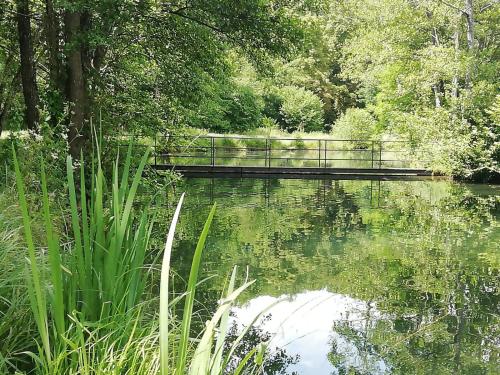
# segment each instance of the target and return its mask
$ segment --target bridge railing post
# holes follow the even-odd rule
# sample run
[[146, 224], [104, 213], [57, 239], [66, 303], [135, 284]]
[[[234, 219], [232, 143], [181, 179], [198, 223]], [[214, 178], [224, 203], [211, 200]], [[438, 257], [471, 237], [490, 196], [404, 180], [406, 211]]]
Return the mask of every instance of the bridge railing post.
[[321, 140], [318, 140], [318, 167], [321, 167]]
[[374, 143], [375, 143], [372, 139], [371, 146], [371, 167], [374, 168]]
[[215, 165], [215, 139], [212, 135], [211, 140], [211, 166], [214, 167]]
[[327, 166], [327, 146], [328, 140], [324, 140], [324, 168], [328, 167]]
[[382, 155], [383, 141], [380, 141], [379, 158], [379, 169], [383, 168], [382, 167]]
[[272, 148], [272, 140], [268, 139], [268, 168], [272, 167], [271, 166], [271, 162]]

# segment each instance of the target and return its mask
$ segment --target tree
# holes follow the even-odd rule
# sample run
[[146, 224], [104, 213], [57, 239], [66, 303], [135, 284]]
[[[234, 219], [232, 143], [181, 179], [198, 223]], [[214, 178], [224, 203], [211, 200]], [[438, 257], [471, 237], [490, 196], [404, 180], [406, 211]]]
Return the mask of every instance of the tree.
[[11, 113], [11, 109], [17, 102], [17, 98], [20, 84], [19, 49], [16, 24], [16, 20], [10, 17], [10, 12], [13, 12], [15, 8], [13, 4], [8, 4], [0, 9], [0, 136], [5, 128]]
[[20, 64], [20, 68], [25, 108], [25, 120], [28, 129], [36, 130], [39, 123], [39, 103], [35, 64], [34, 58], [33, 43], [31, 31], [31, 12], [29, 0], [17, 0], [17, 25], [19, 41]]
[[[180, 99], [186, 104], [197, 99], [195, 93], [198, 80], [219, 74], [219, 70], [224, 64], [224, 51], [229, 45], [257, 58], [261, 57], [262, 52], [281, 53], [286, 51], [289, 41], [294, 40], [298, 30], [284, 8], [277, 6], [280, 2], [264, 2], [249, 0], [235, 4], [231, 2], [195, 1], [186, 6], [180, 2], [156, 4], [143, 3], [139, 6], [132, 6], [119, 2], [110, 1], [91, 3], [75, 1], [60, 10], [64, 13], [65, 44], [62, 48], [66, 55], [67, 75], [67, 86], [66, 100], [71, 103], [69, 132], [70, 150], [72, 154], [78, 153], [89, 134], [88, 121], [96, 107], [103, 103], [99, 101], [111, 92], [118, 96], [125, 90], [129, 90], [127, 72], [132, 67], [131, 74], [141, 76], [144, 83], [150, 81], [151, 85], [141, 84], [140, 92], [146, 93], [153, 101], [165, 100], [168, 104], [158, 116], [165, 119], [166, 115], [172, 114], [172, 107], [178, 107]], [[47, 19], [52, 18], [48, 11]]]
[[358, 95], [368, 110], [374, 114], [381, 132], [410, 138], [420, 147], [443, 151], [434, 160], [441, 160], [435, 170], [445, 165], [443, 172], [469, 178], [493, 178], [499, 171], [496, 153], [490, 153], [489, 149], [496, 149], [498, 133], [487, 112], [497, 94], [494, 82], [498, 82], [498, 59], [496, 58], [498, 41], [498, 4], [478, 0], [474, 1], [401, 1], [371, 0], [363, 3], [363, 13], [360, 1], [350, 0], [337, 5], [337, 12], [329, 16], [338, 23], [346, 24], [347, 35], [341, 46], [341, 75], [354, 82], [358, 87]]

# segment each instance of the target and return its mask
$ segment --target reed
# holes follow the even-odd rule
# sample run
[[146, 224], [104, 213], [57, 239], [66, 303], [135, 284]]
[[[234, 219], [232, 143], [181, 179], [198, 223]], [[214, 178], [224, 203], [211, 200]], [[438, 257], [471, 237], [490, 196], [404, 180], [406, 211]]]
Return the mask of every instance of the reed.
[[[16, 152], [12, 149], [18, 195], [28, 256], [25, 273], [31, 310], [36, 324], [37, 333], [33, 351], [27, 353], [33, 360], [33, 373], [38, 374], [170, 374], [214, 375], [222, 374], [241, 338], [235, 341], [230, 351], [224, 352], [230, 310], [237, 298], [253, 281], [246, 281], [239, 287], [235, 286], [236, 272], [235, 268], [217, 310], [195, 341], [190, 336], [194, 304], [203, 250], [216, 209], [214, 205], [201, 232], [194, 254], [187, 289], [180, 297], [169, 300], [173, 292], [169, 287], [170, 261], [175, 231], [184, 197], [180, 198], [167, 236], [161, 269], [160, 297], [145, 294], [147, 283], [155, 269], [146, 260], [155, 217], [147, 210], [151, 202], [137, 209], [136, 197], [149, 152], [144, 154], [135, 172], [131, 173], [132, 146], [130, 144], [121, 169], [118, 156], [114, 162], [111, 181], [105, 178], [99, 154], [92, 161], [90, 167], [91, 182], [86, 183], [87, 167], [82, 156], [79, 162], [77, 181], [74, 171], [74, 160], [67, 158], [67, 180], [70, 222], [68, 235], [72, 240], [64, 246], [55, 227], [44, 164], [41, 165], [41, 202], [45, 235], [46, 251], [42, 251], [37, 245], [33, 235], [31, 214]], [[263, 352], [259, 346], [248, 353], [240, 365], [240, 373], [248, 361], [254, 357], [254, 370]], [[183, 300], [184, 306], [182, 320], [172, 314], [172, 307]], [[159, 314], [145, 312], [159, 305]]]

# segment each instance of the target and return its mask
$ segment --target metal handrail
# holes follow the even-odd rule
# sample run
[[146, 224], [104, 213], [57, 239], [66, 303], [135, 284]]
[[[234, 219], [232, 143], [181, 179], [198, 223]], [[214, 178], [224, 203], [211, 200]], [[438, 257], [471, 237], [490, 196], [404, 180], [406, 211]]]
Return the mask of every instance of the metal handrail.
[[195, 135], [197, 136], [189, 135], [165, 135], [164, 138], [171, 138], [200, 139], [239, 139], [246, 140], [244, 139], [274, 140], [278, 141], [282, 140], [293, 141], [327, 141], [332, 142], [336, 141], [343, 142], [369, 142], [376, 141], [374, 142], [395, 143], [409, 143], [411, 140], [384, 140], [362, 139], [349, 139], [327, 138], [295, 138], [281, 137], [254, 135], [256, 136], [223, 135], [216, 134], [212, 135]]
[[[273, 161], [298, 161], [307, 162], [316, 161], [318, 167], [329, 168], [334, 161], [371, 162], [372, 168], [382, 168], [384, 164], [405, 163], [425, 163], [429, 161], [420, 159], [424, 150], [415, 149], [410, 141], [406, 140], [341, 139], [329, 138], [302, 138], [251, 136], [236, 136], [214, 135], [167, 135], [154, 137], [153, 155], [155, 165], [159, 164], [180, 165], [174, 160], [197, 159], [200, 164], [202, 159], [210, 159], [210, 166], [231, 165], [217, 163], [217, 160], [263, 160], [266, 167], [272, 167]], [[255, 140], [263, 143], [255, 145], [222, 145], [217, 141], [227, 139], [246, 141]], [[291, 141], [305, 143], [298, 147], [290, 147], [293, 145], [279, 144], [280, 141]], [[365, 143], [366, 148], [351, 147], [345, 149], [346, 143]], [[355, 153], [350, 157], [332, 157], [339, 153]], [[296, 155], [304, 152], [316, 152], [317, 156]], [[175, 140], [189, 140], [188, 144], [175, 144]], [[369, 157], [365, 158], [363, 153], [370, 153]], [[206, 141], [201, 145], [196, 144], [200, 141]], [[410, 146], [401, 149], [404, 144]], [[284, 152], [292, 153], [288, 157]], [[392, 146], [399, 148], [394, 151]]]

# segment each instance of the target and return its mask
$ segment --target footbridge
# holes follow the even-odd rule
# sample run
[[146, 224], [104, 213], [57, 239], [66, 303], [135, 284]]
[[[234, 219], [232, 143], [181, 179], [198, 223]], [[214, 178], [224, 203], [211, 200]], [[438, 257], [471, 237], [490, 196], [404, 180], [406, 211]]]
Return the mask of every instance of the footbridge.
[[408, 141], [402, 140], [337, 139], [329, 138], [297, 138], [254, 136], [229, 136], [213, 135], [191, 136], [168, 136], [155, 137], [151, 165], [158, 170], [175, 170], [187, 176], [229, 176], [256, 177], [277, 176], [281, 178], [354, 178], [395, 178], [432, 176], [432, 172], [429, 168], [424, 154]]

